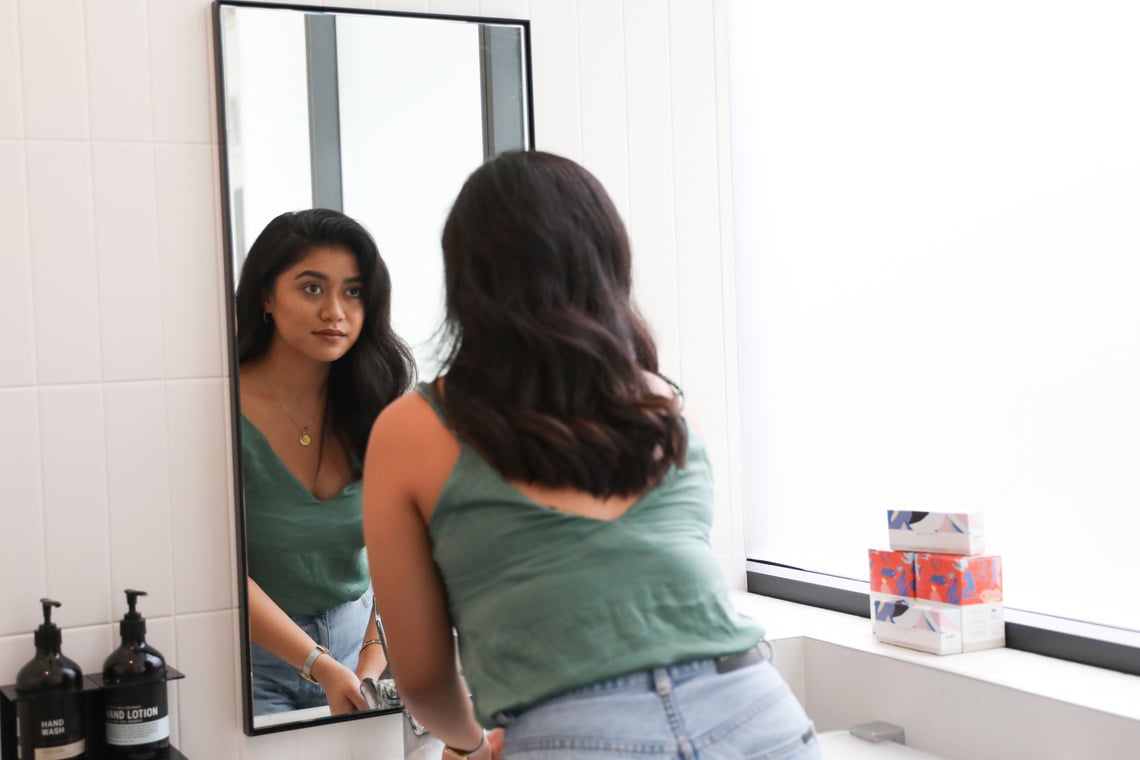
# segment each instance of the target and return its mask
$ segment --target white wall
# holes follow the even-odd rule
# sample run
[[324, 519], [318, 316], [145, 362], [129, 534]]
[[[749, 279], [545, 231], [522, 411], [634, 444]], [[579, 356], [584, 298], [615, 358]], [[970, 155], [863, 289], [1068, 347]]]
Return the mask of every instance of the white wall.
[[[241, 733], [224, 304], [209, 0], [0, 0], [0, 223], [7, 288], [0, 302], [0, 475], [5, 486], [0, 511], [4, 549], [0, 556], [0, 681], [8, 683], [32, 653], [41, 595], [60, 599], [65, 652], [94, 673], [116, 640], [124, 587], [143, 587], [149, 638], [187, 678], [176, 687], [174, 741], [189, 758], [400, 757], [399, 721], [386, 718], [252, 738]], [[428, 0], [378, 3], [337, 0], [332, 5], [532, 18], [536, 146], [575, 157], [601, 177], [632, 227], [640, 300], [659, 336], [664, 368], [683, 383], [707, 440], [720, 483], [715, 544], [738, 586], [743, 583], [742, 519], [736, 481], [736, 398], [731, 256], [723, 5], [719, 0]]]

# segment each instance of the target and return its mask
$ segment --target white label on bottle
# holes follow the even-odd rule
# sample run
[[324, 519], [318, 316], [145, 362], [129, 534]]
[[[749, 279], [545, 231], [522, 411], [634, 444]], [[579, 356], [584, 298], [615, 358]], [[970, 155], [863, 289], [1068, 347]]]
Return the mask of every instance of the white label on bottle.
[[106, 727], [106, 739], [108, 744], [120, 746], [130, 746], [148, 743], [169, 738], [170, 732], [168, 714], [152, 721], [133, 723], [117, 723], [107, 722]]
[[44, 748], [36, 748], [34, 754], [34, 760], [67, 760], [78, 757], [84, 753], [85, 749], [85, 740], [81, 739], [77, 741], [66, 745]]

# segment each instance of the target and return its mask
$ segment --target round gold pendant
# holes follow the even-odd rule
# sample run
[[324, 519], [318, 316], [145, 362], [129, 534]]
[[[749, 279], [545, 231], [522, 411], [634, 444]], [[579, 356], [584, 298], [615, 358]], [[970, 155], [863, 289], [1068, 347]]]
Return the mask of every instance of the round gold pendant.
[[311, 438], [307, 432], [303, 432], [300, 436], [298, 440], [301, 446], [309, 446], [311, 442]]

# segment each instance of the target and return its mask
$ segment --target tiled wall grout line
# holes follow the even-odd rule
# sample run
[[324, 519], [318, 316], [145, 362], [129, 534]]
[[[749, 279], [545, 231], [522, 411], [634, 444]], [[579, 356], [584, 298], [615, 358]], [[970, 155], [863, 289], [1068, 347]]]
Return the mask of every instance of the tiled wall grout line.
[[[109, 600], [115, 599], [111, 581], [113, 574], [113, 515], [111, 485], [110, 443], [108, 436], [106, 372], [107, 368], [104, 337], [100, 323], [95, 332], [98, 343], [98, 354], [100, 362], [98, 383], [103, 434], [103, 455], [105, 507], [109, 546], [106, 571], [107, 585], [105, 592]], [[89, 129], [87, 140], [88, 170], [90, 174], [91, 228], [89, 232], [92, 242], [94, 276], [95, 312], [96, 318], [101, 324], [103, 295], [100, 274], [100, 259], [102, 252], [97, 231], [99, 208], [97, 196], [95, 147], [91, 138], [92, 110], [94, 106], [89, 95], [87, 103]], [[87, 8], [82, 4], [79, 11], [82, 19], [84, 54], [84, 80], [87, 93], [91, 94], [91, 47]], [[113, 621], [115, 608], [112, 600], [109, 616]]]
[[681, 266], [680, 261], [682, 253], [678, 247], [677, 210], [680, 206], [678, 202], [676, 129], [674, 109], [675, 105], [674, 88], [676, 84], [673, 68], [674, 47], [672, 37], [673, 20], [674, 16], [671, 6], [667, 1], [664, 5], [665, 27], [666, 31], [664, 43], [666, 49], [668, 93], [668, 118], [669, 140], [672, 150], [668, 164], [670, 177], [672, 210], [669, 227], [673, 252], [671, 276], [677, 285], [674, 289], [674, 300], [672, 314], [674, 324], [673, 328], [677, 339], [677, 381], [683, 388], [686, 384], [684, 351], [681, 342], [683, 333], [682, 328]]

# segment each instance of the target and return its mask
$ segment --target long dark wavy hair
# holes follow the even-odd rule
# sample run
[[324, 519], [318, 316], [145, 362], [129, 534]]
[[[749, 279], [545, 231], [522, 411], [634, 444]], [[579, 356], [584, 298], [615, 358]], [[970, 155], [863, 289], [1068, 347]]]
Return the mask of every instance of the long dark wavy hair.
[[279, 275], [303, 257], [313, 246], [343, 246], [354, 254], [363, 280], [362, 295], [364, 318], [360, 337], [345, 355], [331, 364], [328, 380], [324, 430], [330, 429], [347, 447], [357, 466], [363, 457], [372, 422], [389, 403], [407, 391], [415, 378], [414, 354], [391, 328], [391, 279], [372, 236], [354, 219], [331, 209], [312, 209], [284, 213], [271, 220], [253, 243], [243, 265], [235, 299], [239, 365], [261, 356], [268, 350], [276, 325], [263, 318], [263, 303]]
[[687, 445], [685, 424], [674, 402], [651, 392], [643, 371], [657, 372], [657, 352], [647, 325], [631, 300], [631, 253], [627, 232], [609, 196], [592, 173], [567, 158], [536, 151], [512, 151], [487, 161], [466, 180], [446, 221], [442, 236], [446, 289], [444, 410], [458, 435], [475, 446], [504, 478], [555, 487], [572, 487], [600, 497], [633, 495], [658, 482], [673, 464], [683, 467]]

